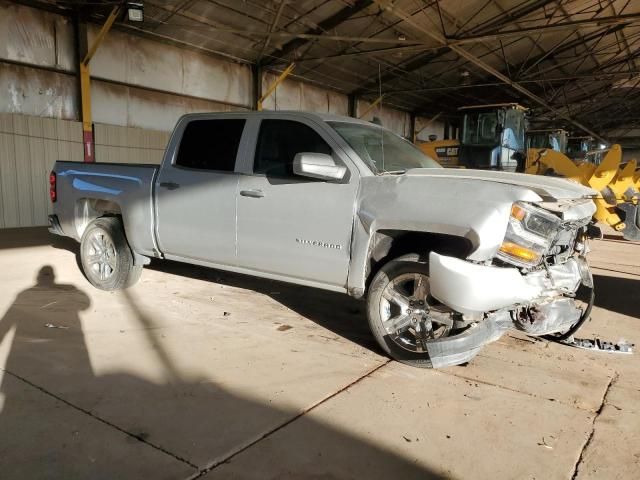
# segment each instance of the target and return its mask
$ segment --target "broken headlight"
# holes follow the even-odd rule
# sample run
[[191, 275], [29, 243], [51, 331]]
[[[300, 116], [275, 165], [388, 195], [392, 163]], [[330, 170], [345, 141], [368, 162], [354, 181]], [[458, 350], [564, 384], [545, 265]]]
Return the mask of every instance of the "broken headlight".
[[507, 231], [498, 252], [497, 257], [504, 261], [523, 267], [531, 267], [539, 264], [555, 238], [561, 222], [559, 218], [544, 210], [528, 204], [517, 202], [512, 205]]

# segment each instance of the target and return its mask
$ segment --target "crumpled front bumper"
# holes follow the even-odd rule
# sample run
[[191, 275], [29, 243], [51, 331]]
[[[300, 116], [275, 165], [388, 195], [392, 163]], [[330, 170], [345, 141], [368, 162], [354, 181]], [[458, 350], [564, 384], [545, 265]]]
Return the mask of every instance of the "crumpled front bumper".
[[458, 365], [469, 361], [476, 356], [482, 347], [487, 344], [499, 339], [508, 329], [512, 327], [512, 320], [508, 311], [501, 311], [491, 315], [483, 321], [472, 325], [462, 333], [451, 337], [447, 337], [427, 342], [427, 349], [433, 368], [441, 368], [449, 366]]
[[429, 258], [431, 295], [452, 309], [467, 316], [479, 318], [477, 322], [460, 334], [428, 342], [427, 348], [433, 367], [438, 368], [464, 363], [473, 358], [483, 346], [498, 339], [508, 328], [517, 328], [533, 335], [541, 335], [567, 328], [578, 320], [580, 312], [574, 305], [572, 299], [563, 295], [576, 291], [581, 282], [588, 284], [591, 279], [588, 267], [583, 258], [571, 258], [563, 264], [524, 274], [515, 268], [480, 265], [452, 257], [443, 256], [432, 252]]
[[444, 304], [456, 311], [466, 315], [477, 315], [519, 305], [528, 305], [539, 302], [543, 302], [566, 293], [574, 293], [582, 281], [588, 282], [589, 269], [584, 260], [572, 257], [563, 264], [553, 266], [526, 274], [523, 274], [516, 268], [481, 265], [456, 258], [442, 255], [432, 252], [429, 257], [431, 295]]

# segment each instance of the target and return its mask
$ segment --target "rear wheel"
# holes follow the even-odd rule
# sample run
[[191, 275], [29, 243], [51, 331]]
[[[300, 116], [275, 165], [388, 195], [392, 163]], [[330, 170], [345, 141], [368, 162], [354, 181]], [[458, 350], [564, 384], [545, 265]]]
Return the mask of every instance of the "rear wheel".
[[102, 217], [93, 221], [84, 232], [81, 242], [81, 261], [84, 273], [89, 282], [96, 287], [103, 290], [115, 290], [127, 288], [137, 282], [141, 274], [142, 265], [134, 265], [133, 254], [127, 242], [121, 220], [115, 217]]
[[409, 254], [390, 261], [382, 267], [374, 277], [370, 285], [367, 303], [368, 319], [372, 333], [383, 350], [396, 360], [414, 366], [430, 368], [432, 366], [427, 350], [428, 343], [451, 334], [453, 323], [452, 316], [445, 307], [430, 296], [429, 275], [428, 264], [416, 254]]

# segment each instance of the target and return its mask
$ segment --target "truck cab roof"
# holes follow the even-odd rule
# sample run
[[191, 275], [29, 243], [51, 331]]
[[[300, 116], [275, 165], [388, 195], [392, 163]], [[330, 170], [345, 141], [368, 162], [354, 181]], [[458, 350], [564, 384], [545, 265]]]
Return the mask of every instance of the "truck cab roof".
[[342, 122], [353, 123], [371, 126], [379, 126], [374, 123], [367, 121], [351, 117], [327, 113], [321, 113], [300, 111], [281, 110], [277, 111], [246, 111], [224, 112], [209, 112], [191, 113], [183, 115], [180, 120], [185, 119], [193, 120], [199, 118], [211, 118], [211, 116], [222, 117], [244, 117], [275, 118], [284, 116], [289, 117], [293, 116], [298, 118], [326, 122]]

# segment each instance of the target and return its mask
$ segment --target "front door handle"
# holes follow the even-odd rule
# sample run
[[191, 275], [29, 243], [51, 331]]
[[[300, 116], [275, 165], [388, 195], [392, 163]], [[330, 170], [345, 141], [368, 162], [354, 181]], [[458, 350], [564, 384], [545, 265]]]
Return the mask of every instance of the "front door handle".
[[240, 195], [247, 197], [256, 198], [260, 198], [264, 197], [264, 193], [260, 190], [242, 190], [241, 192], [240, 190]]
[[160, 185], [160, 187], [166, 188], [169, 190], [174, 190], [180, 187], [180, 184], [173, 182], [162, 182], [158, 185]]

